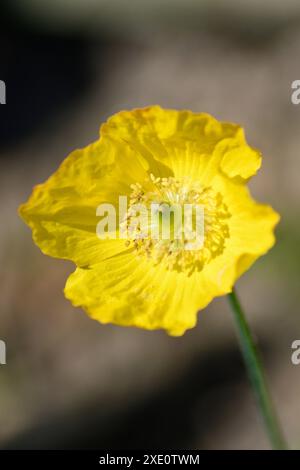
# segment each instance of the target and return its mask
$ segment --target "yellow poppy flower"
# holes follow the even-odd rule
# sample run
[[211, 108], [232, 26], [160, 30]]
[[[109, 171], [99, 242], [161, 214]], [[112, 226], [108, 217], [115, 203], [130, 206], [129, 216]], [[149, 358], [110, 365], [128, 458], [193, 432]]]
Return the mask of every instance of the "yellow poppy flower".
[[[246, 183], [255, 174], [261, 165], [261, 154], [247, 145], [242, 128], [235, 124], [219, 122], [208, 114], [162, 109], [158, 105], [147, 108], [121, 112], [113, 116], [100, 128], [100, 139], [83, 149], [72, 152], [53, 175], [44, 183], [35, 187], [27, 203], [20, 207], [20, 215], [32, 230], [35, 242], [46, 255], [72, 260], [78, 266], [66, 281], [65, 294], [74, 306], [80, 306], [93, 318], [101, 322], [152, 329], [164, 328], [173, 336], [181, 335], [196, 324], [198, 310], [203, 309], [215, 297], [229, 293], [238, 277], [251, 266], [256, 259], [268, 251], [275, 242], [273, 230], [280, 217], [271, 207], [257, 203], [251, 198]], [[120, 227], [113, 228], [111, 235], [100, 240], [96, 229], [99, 222], [97, 206], [110, 203], [118, 209], [121, 195], [129, 199], [129, 209], [126, 214], [125, 224], [133, 218], [130, 208], [133, 202], [179, 203], [196, 201], [204, 207], [204, 242], [198, 249], [186, 250], [183, 242], [151, 240], [151, 235], [140, 239], [137, 233], [126, 240], [120, 236]]]

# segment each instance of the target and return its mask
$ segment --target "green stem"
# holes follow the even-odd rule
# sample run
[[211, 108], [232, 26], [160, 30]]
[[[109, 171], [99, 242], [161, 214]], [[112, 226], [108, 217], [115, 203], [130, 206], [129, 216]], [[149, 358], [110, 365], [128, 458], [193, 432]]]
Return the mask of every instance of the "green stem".
[[262, 365], [260, 358], [240, 303], [234, 290], [228, 296], [233, 313], [236, 325], [242, 352], [248, 373], [257, 401], [258, 407], [264, 422], [268, 436], [274, 449], [286, 449], [286, 445], [280, 427], [272, 402], [266, 382]]

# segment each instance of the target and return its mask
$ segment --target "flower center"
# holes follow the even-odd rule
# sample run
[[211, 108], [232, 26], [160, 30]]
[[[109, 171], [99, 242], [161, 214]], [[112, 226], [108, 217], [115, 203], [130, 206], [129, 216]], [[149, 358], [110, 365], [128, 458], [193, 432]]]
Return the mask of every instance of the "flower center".
[[203, 187], [200, 183], [192, 182], [187, 179], [177, 179], [173, 177], [160, 178], [150, 175], [149, 180], [145, 181], [143, 185], [136, 183], [131, 186], [132, 191], [130, 197], [129, 206], [122, 226], [127, 232], [126, 246], [134, 246], [138, 255], [150, 258], [156, 263], [164, 263], [168, 269], [186, 272], [190, 274], [196, 270], [201, 271], [205, 265], [224, 251], [226, 238], [230, 236], [227, 222], [230, 215], [220, 193], [216, 193], [211, 187]]

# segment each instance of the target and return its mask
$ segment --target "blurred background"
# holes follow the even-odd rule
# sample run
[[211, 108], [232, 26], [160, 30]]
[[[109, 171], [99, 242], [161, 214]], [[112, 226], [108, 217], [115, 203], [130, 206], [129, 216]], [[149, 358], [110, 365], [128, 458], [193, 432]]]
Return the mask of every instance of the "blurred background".
[[30, 230], [18, 219], [17, 208], [30, 194], [33, 185], [46, 179], [70, 151], [97, 139], [99, 126], [109, 115], [122, 109], [158, 104], [164, 107], [184, 108], [211, 113], [218, 119], [237, 122], [244, 126], [249, 143], [261, 150], [264, 156], [262, 169], [250, 185], [255, 199], [272, 204], [282, 215], [275, 248], [252, 267], [238, 283], [238, 290], [262, 352], [277, 409], [291, 447], [300, 449], [300, 368], [291, 363], [291, 343], [300, 337], [299, 289], [300, 273], [300, 107], [291, 103], [291, 82], [300, 78], [300, 3], [295, 0], [226, 0], [52, 0], [2, 0], [0, 18], [0, 77], [7, 85], [7, 104], [0, 107], [0, 338], [7, 343], [7, 364], [0, 367], [0, 448], [55, 449], [96, 448], [123, 449], [260, 449], [269, 447], [243, 367], [226, 298], [218, 299], [199, 315], [198, 326], [180, 338], [171, 338], [161, 331], [149, 332], [136, 329], [100, 325], [72, 306], [62, 295], [66, 278], [74, 269], [72, 263], [48, 258], [32, 243]]

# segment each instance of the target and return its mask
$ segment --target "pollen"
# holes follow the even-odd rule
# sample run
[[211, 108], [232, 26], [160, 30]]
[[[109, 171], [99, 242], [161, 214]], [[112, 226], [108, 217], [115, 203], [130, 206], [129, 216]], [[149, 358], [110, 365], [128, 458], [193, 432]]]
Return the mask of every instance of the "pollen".
[[229, 228], [228, 221], [230, 214], [221, 194], [210, 187], [204, 187], [198, 182], [193, 181], [188, 178], [162, 177], [157, 177], [152, 174], [142, 183], [132, 183], [128, 210], [121, 226], [127, 233], [126, 245], [135, 249], [138, 256], [147, 257], [152, 260], [155, 264], [164, 263], [167, 269], [192, 274], [195, 270], [200, 271], [212, 260], [222, 253], [225, 248], [226, 240], [229, 236]]

